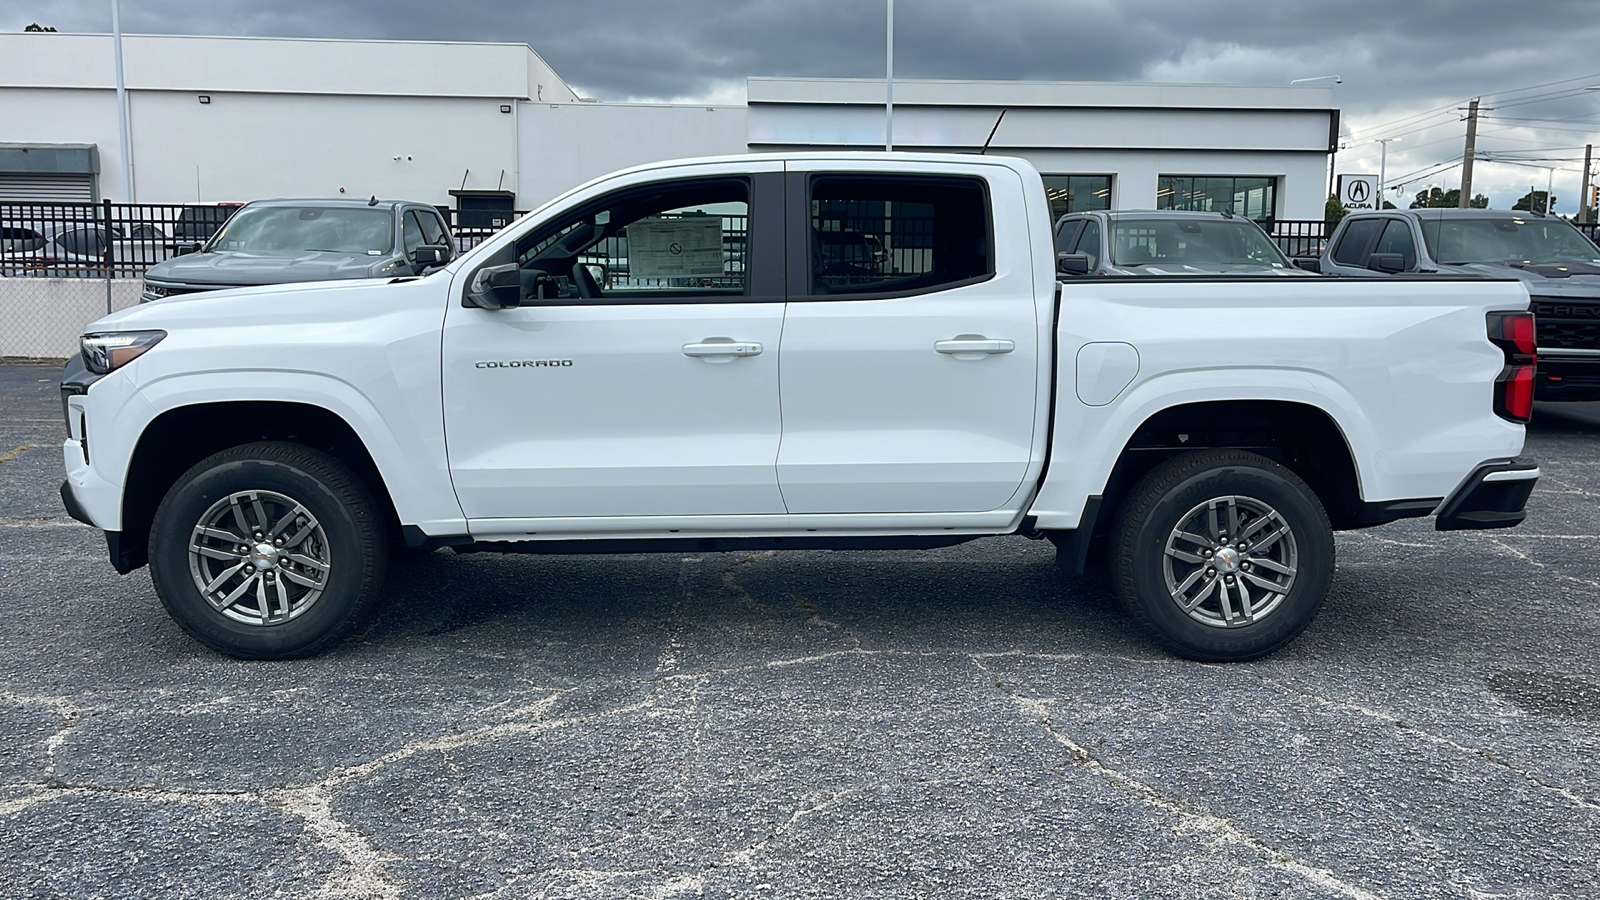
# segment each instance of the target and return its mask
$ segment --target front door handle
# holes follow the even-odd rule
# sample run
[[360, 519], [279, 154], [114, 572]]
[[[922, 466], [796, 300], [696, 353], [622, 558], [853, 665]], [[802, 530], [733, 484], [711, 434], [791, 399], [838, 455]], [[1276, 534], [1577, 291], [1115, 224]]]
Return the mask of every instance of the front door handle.
[[702, 359], [712, 363], [730, 362], [738, 358], [758, 356], [764, 352], [763, 344], [755, 342], [738, 341], [725, 337], [709, 337], [700, 342], [690, 343], [682, 345], [682, 351], [685, 356]]
[[938, 353], [954, 355], [958, 358], [978, 358], [985, 355], [1009, 353], [1014, 351], [1016, 342], [1006, 339], [989, 339], [982, 335], [962, 334], [953, 339], [937, 341], [933, 346]]

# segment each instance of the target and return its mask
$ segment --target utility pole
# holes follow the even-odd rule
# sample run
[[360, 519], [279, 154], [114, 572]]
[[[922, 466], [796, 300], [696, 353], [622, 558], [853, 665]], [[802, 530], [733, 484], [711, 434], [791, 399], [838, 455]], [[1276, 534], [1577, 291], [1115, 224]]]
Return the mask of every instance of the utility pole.
[[1591, 175], [1592, 144], [1586, 144], [1583, 168], [1582, 185], [1579, 198], [1579, 221], [1586, 224], [1592, 220], [1590, 191]]
[[1479, 98], [1474, 98], [1469, 104], [1463, 161], [1462, 178], [1458, 208], [1469, 209], [1472, 193], [1472, 180], [1476, 133], [1479, 109]]

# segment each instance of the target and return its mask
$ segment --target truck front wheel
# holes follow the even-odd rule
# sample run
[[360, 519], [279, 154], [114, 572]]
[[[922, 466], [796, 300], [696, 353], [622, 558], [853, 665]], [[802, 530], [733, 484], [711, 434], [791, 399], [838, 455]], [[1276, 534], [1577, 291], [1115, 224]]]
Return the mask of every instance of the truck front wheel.
[[304, 446], [285, 442], [261, 442], [230, 448], [202, 460], [177, 480], [159, 505], [151, 527], [149, 553], [152, 581], [164, 606], [185, 632], [214, 649], [240, 659], [281, 659], [315, 654], [342, 638], [374, 605], [388, 560], [383, 524], [365, 484], [338, 460]]
[[1315, 493], [1289, 469], [1258, 454], [1232, 450], [1187, 452], [1156, 467], [1136, 484], [1119, 512], [1114, 529], [1110, 562], [1115, 590], [1128, 613], [1158, 644], [1179, 655], [1202, 661], [1240, 661], [1267, 655], [1288, 643], [1310, 623], [1328, 589], [1334, 565], [1334, 540], [1328, 517]]

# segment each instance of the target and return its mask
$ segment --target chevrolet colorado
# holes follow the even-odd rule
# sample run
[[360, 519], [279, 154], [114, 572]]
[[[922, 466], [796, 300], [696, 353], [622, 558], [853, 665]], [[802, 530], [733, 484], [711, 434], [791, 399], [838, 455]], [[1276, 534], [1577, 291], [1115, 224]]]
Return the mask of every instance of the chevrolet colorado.
[[91, 323], [63, 378], [65, 503], [71, 514], [105, 532], [112, 563], [123, 574], [148, 563], [158, 597], [187, 633], [219, 651], [248, 659], [304, 656], [332, 645], [372, 608], [393, 549], [569, 553], [802, 548], [925, 548], [1014, 533], [1054, 541], [1063, 568], [1080, 573], [1090, 553], [1107, 561], [1119, 599], [1157, 643], [1202, 661], [1250, 659], [1282, 647], [1310, 623], [1334, 575], [1334, 532], [1434, 514], [1438, 530], [1517, 525], [1539, 469], [1521, 457], [1533, 386], [1534, 324], [1521, 283], [1472, 279], [1271, 279], [1218, 276], [1060, 281], [1042, 178], [1021, 159], [926, 154], [757, 154], [633, 167], [575, 188], [428, 276], [259, 287], [163, 298]]

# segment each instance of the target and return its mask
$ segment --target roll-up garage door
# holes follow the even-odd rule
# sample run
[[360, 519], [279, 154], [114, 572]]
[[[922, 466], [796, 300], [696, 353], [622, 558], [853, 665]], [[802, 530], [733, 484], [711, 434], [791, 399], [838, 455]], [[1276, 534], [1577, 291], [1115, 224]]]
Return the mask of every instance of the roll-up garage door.
[[0, 201], [23, 202], [94, 202], [94, 175], [86, 173], [31, 173], [0, 173]]

